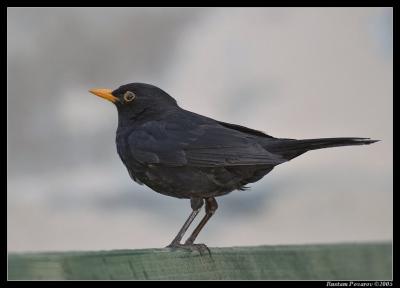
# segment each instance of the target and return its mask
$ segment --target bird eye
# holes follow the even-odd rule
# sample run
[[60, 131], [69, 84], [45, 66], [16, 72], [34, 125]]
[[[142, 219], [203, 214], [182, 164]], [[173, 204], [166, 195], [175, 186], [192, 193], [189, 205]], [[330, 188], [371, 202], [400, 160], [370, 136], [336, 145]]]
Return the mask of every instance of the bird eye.
[[133, 92], [129, 91], [125, 92], [123, 97], [126, 102], [131, 102], [136, 96]]

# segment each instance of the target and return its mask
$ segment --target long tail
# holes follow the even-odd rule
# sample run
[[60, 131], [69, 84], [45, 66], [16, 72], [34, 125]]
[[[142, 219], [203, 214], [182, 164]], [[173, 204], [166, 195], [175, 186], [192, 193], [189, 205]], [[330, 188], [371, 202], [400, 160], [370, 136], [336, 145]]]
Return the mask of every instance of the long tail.
[[342, 146], [361, 145], [366, 145], [374, 143], [381, 140], [372, 140], [369, 138], [347, 138], [330, 138], [308, 139], [301, 140], [289, 139], [277, 139], [268, 143], [265, 148], [270, 152], [280, 154], [285, 158], [289, 160], [294, 158], [310, 150]]

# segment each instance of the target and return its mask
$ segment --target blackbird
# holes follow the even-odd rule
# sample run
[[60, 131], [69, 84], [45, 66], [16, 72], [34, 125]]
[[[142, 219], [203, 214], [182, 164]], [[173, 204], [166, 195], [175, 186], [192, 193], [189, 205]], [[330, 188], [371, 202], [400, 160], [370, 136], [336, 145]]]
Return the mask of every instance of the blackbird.
[[[218, 208], [216, 197], [224, 195], [236, 190], [245, 190], [247, 184], [258, 181], [271, 171], [275, 166], [288, 161], [310, 150], [340, 146], [371, 144], [378, 141], [367, 138], [325, 138], [300, 140], [274, 137], [257, 130], [238, 125], [215, 120], [186, 110], [178, 106], [176, 100], [164, 91], [153, 85], [141, 83], [132, 83], [121, 86], [117, 90], [103, 89], [93, 89], [89, 92], [115, 103], [118, 113], [118, 126], [116, 134], [117, 151], [130, 176], [135, 182], [146, 185], [158, 193], [178, 198], [190, 199], [192, 212], [176, 236], [167, 247], [194, 249], [207, 246], [203, 244], [194, 244], [196, 237]], [[185, 242], [181, 244], [183, 236], [199, 212], [204, 203], [206, 214]]]

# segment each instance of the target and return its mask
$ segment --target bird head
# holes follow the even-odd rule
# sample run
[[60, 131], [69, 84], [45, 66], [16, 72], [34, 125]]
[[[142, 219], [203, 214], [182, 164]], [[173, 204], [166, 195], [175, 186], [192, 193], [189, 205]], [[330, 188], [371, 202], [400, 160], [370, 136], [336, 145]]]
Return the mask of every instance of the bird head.
[[139, 83], [131, 83], [129, 84], [123, 85], [114, 90], [108, 89], [91, 89], [90, 92], [97, 96], [101, 97], [114, 103], [118, 110], [119, 118], [123, 120], [130, 119], [134, 120], [139, 115], [147, 114], [148, 115], [158, 114], [169, 110], [178, 107], [176, 100], [164, 91], [157, 87], [149, 84]]

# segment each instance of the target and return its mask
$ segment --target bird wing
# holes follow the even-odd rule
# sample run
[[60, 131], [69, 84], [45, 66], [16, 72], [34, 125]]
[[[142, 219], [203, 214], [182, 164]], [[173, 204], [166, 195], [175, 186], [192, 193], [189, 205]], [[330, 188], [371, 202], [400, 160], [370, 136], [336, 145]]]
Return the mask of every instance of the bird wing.
[[207, 167], [226, 166], [249, 165], [276, 165], [286, 161], [279, 155], [271, 153], [266, 150], [257, 142], [255, 137], [250, 137], [244, 133], [227, 128], [216, 123], [205, 123], [194, 125], [183, 126], [180, 124], [157, 121], [149, 121], [139, 128], [132, 131], [128, 137], [128, 141], [132, 155], [138, 162], [149, 164], [162, 164], [168, 166], [190, 166]]

